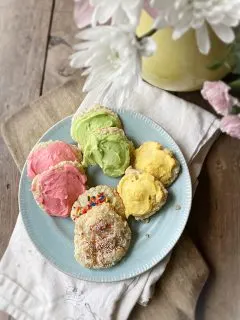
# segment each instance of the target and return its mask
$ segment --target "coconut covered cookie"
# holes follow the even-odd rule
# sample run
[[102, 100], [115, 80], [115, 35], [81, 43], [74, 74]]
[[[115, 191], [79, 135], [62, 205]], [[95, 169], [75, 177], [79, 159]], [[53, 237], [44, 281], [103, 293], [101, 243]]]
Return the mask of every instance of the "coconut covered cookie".
[[82, 155], [80, 150], [76, 146], [66, 143], [62, 141], [49, 141], [47, 142], [38, 143], [34, 148], [29, 155], [27, 159], [27, 174], [29, 178], [34, 178], [38, 174], [42, 173], [43, 171], [48, 170], [52, 166], [54, 166], [63, 161], [75, 161], [82, 162]]
[[98, 164], [106, 175], [116, 177], [123, 175], [130, 163], [131, 156], [133, 152], [134, 148], [132, 142], [129, 141], [125, 135], [122, 129], [116, 128], [105, 128], [95, 130], [89, 137], [84, 149], [84, 153], [83, 164], [85, 166]]
[[98, 269], [99, 268], [107, 268], [112, 266], [121, 260], [126, 254], [130, 244], [131, 238], [131, 231], [126, 220], [122, 219], [113, 209], [109, 204], [104, 203], [99, 206], [96, 206], [91, 209], [91, 214], [87, 214], [82, 216], [76, 220], [75, 227], [74, 246], [75, 244], [75, 257], [78, 262], [85, 267]]
[[128, 168], [124, 177], [120, 181], [117, 188], [118, 192], [122, 199], [125, 207], [125, 211], [126, 217], [133, 216], [138, 220], [140, 220], [148, 218], [158, 211], [165, 203], [167, 199], [168, 192], [160, 181], [150, 174], [146, 172], [142, 172]]
[[78, 142], [78, 144], [82, 147], [80, 148], [84, 148], [88, 139], [89, 135], [95, 130], [99, 128], [114, 127], [122, 128], [121, 122], [117, 114], [107, 108], [103, 107], [99, 105], [97, 105], [88, 111], [75, 117], [72, 122], [71, 129], [71, 135], [74, 141]]
[[61, 163], [49, 169], [38, 175], [33, 179], [31, 189], [33, 193], [35, 199], [38, 205], [46, 212], [50, 215], [60, 217], [65, 217], [69, 216], [73, 204], [77, 199], [86, 189], [86, 184], [87, 178], [83, 169], [77, 162], [61, 162]]
[[163, 147], [160, 143], [156, 142], [144, 142], [140, 147], [135, 150], [134, 157], [135, 158], [134, 162], [134, 166], [136, 169], [144, 171], [149, 173], [162, 182], [166, 186], [171, 185], [177, 177], [179, 173], [180, 169], [180, 165], [178, 161], [174, 155], [171, 151]]
[[89, 212], [93, 207], [101, 205], [103, 203], [108, 203], [112, 206], [116, 213], [125, 218], [125, 211], [124, 207], [123, 202], [116, 189], [109, 186], [103, 185], [99, 185], [91, 188], [85, 191], [82, 195], [79, 196], [77, 200], [73, 205], [71, 212], [71, 217], [74, 222], [75, 220], [81, 216]]

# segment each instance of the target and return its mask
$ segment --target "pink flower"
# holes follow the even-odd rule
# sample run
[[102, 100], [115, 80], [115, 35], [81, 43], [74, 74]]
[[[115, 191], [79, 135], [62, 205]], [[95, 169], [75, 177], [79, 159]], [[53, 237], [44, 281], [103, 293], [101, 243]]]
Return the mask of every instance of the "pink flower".
[[233, 137], [240, 139], [240, 116], [238, 115], [227, 115], [221, 119], [220, 128], [222, 131], [228, 134]]
[[151, 7], [149, 2], [150, 1], [146, 0], [144, 2], [144, 8], [152, 18], [156, 19], [158, 17], [159, 11], [158, 9], [152, 7], [152, 5]]
[[208, 101], [218, 114], [225, 115], [227, 115], [231, 109], [233, 105], [238, 103], [238, 100], [233, 97], [229, 94], [230, 87], [223, 82], [221, 81], [216, 81], [212, 82], [208, 81], [205, 81], [203, 87], [201, 91], [201, 93], [204, 99], [208, 100]]
[[75, 4], [74, 9], [74, 19], [78, 27], [79, 28], [83, 28], [91, 24], [91, 20], [94, 9], [90, 4], [88, 0], [74, 0]]

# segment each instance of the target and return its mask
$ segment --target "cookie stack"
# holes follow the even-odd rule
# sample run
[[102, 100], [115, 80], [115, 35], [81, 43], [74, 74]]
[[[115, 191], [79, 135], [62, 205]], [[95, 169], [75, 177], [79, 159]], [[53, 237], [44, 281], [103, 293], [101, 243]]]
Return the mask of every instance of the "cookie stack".
[[125, 171], [130, 164], [131, 158], [134, 148], [132, 142], [128, 140], [122, 128], [121, 122], [117, 114], [107, 108], [97, 105], [89, 111], [75, 117], [72, 122], [71, 131], [71, 136], [78, 144], [83, 153], [83, 166], [95, 165], [99, 165], [105, 174], [112, 177], [118, 177], [124, 174]]
[[74, 202], [75, 202], [79, 195], [85, 192], [87, 179], [83, 168], [80, 163], [82, 159], [81, 151], [76, 147], [61, 141], [49, 141], [47, 142], [37, 144], [30, 154], [27, 160], [27, 173], [29, 178], [33, 179], [31, 187], [31, 190], [38, 205], [51, 216], [64, 217], [62, 218], [69, 216]]
[[129, 247], [131, 239], [131, 231], [125, 218], [123, 202], [116, 190], [108, 186], [99, 185], [88, 190], [80, 196], [73, 206], [71, 213], [71, 217], [75, 223], [75, 233], [74, 237], [75, 251], [75, 258], [79, 263], [88, 268], [107, 268], [112, 266], [121, 260], [125, 255]]
[[166, 203], [168, 192], [166, 188], [172, 184], [178, 176], [180, 169], [179, 163], [172, 152], [170, 150], [166, 149], [159, 143], [150, 141], [142, 144], [139, 148], [134, 151], [134, 157], [132, 165], [134, 168], [130, 167], [126, 170], [125, 175], [119, 182], [117, 189], [123, 201], [125, 208], [125, 213], [127, 217], [134, 216], [136, 220], [143, 220], [148, 218], [160, 210], [162, 206]]

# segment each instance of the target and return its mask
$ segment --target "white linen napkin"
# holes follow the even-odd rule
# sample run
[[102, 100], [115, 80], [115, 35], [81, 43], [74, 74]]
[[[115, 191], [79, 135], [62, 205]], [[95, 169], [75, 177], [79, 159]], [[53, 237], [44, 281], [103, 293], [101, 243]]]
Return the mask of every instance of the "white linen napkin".
[[[64, 274], [56, 269], [40, 255], [33, 245], [26, 232], [20, 214], [7, 249], [0, 263], [0, 309], [6, 312], [18, 320], [56, 320], [109, 320], [113, 318], [117, 320], [123, 320], [127, 319], [132, 309], [137, 302], [146, 306], [153, 293], [155, 283], [162, 275], [169, 260], [170, 255], [149, 271], [137, 277], [124, 281], [112, 283], [94, 283], [78, 280]], [[207, 153], [217, 135], [219, 123], [215, 116], [192, 104], [178, 98], [162, 90], [153, 87], [141, 81], [132, 93], [130, 99], [123, 104], [119, 103], [118, 94], [101, 93], [97, 91], [93, 91], [87, 95], [77, 112], [80, 112], [96, 103], [101, 103], [109, 107], [131, 108], [151, 118], [162, 126], [175, 140], [181, 148], [188, 162], [192, 178], [193, 185], [196, 186], [197, 178], [200, 172], [202, 164]]]

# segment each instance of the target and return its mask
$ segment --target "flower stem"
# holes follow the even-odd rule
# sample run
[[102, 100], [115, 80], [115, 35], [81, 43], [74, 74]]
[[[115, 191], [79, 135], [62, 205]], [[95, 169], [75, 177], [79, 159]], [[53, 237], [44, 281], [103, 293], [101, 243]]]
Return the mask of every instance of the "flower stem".
[[140, 37], [137, 37], [137, 40], [140, 41], [145, 38], [148, 37], [150, 37], [158, 31], [158, 29], [154, 29], [156, 28], [149, 30], [148, 32], [144, 34]]

